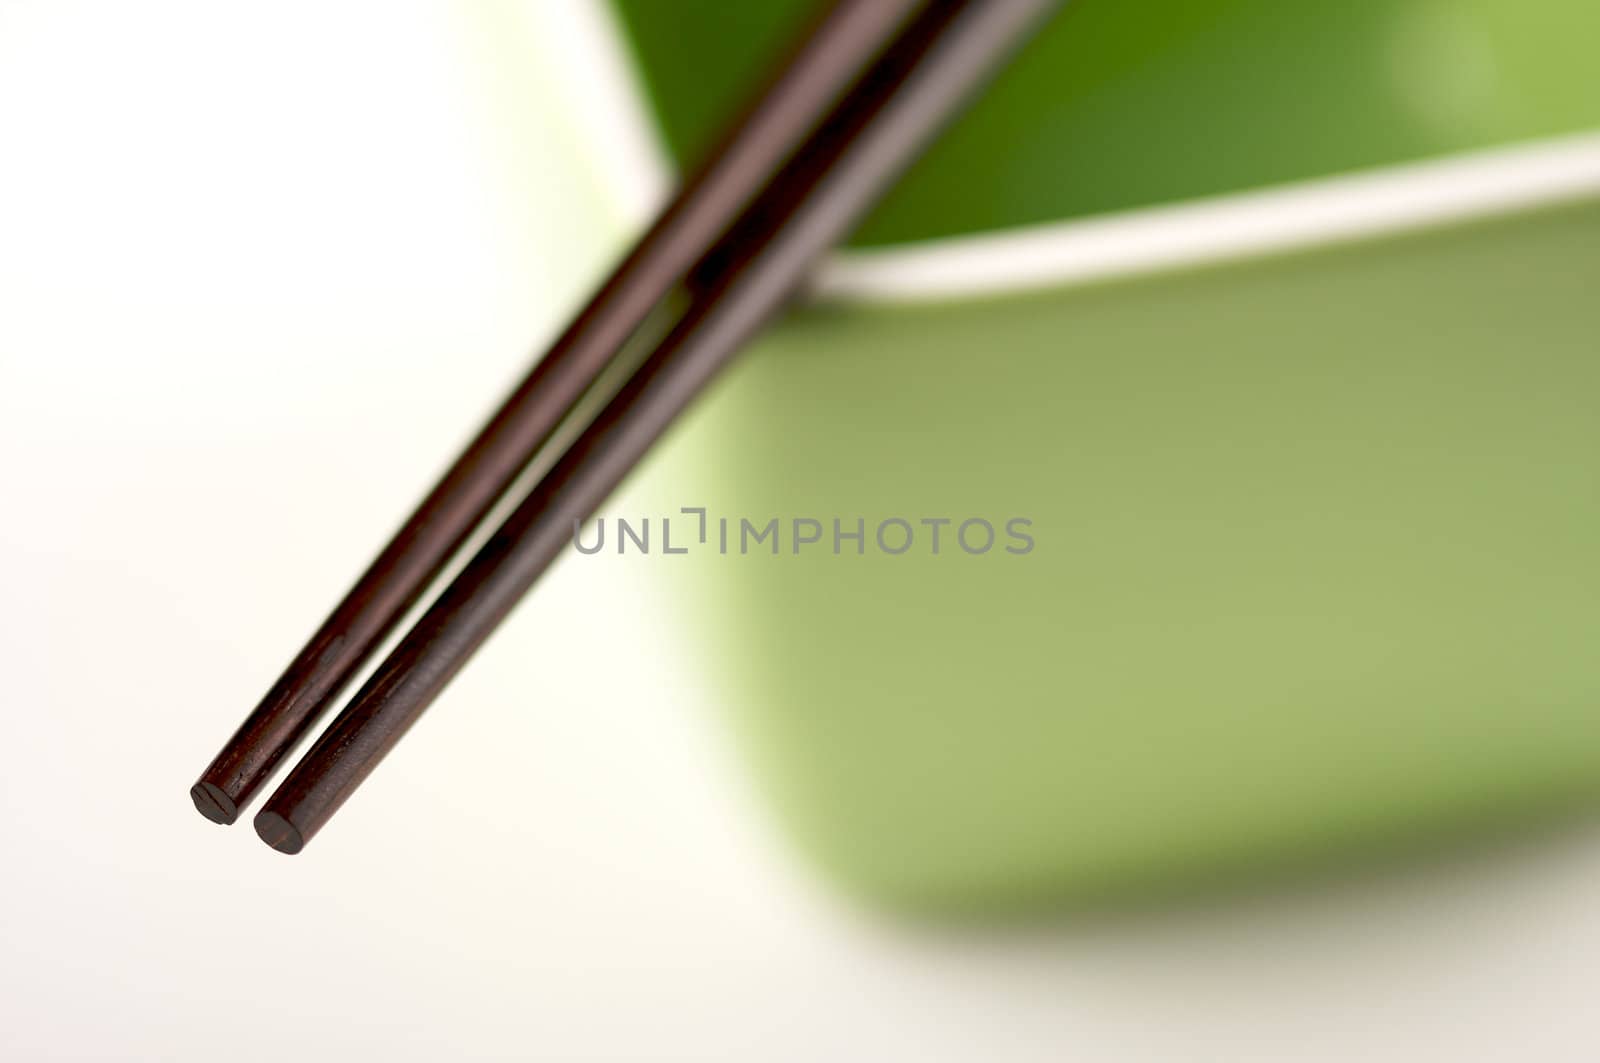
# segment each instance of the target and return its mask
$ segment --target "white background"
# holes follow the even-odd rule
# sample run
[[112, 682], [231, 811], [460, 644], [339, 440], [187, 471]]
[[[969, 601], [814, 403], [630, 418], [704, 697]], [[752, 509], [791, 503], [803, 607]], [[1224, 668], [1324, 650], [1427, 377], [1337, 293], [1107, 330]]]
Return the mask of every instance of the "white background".
[[693, 645], [643, 567], [581, 558], [557, 570], [322, 836], [296, 859], [269, 852], [244, 823], [224, 831], [194, 814], [185, 790], [283, 663], [624, 238], [617, 209], [583, 169], [558, 83], [539, 60], [539, 32], [526, 4], [0, 3], [0, 1058], [184, 1060], [695, 1059], [703, 1060], [1594, 1059], [1600, 1051], [1592, 1006], [1600, 965], [1600, 836], [1580, 831], [1441, 867], [1167, 914], [979, 932], [920, 929], [853, 909], [829, 892], [768, 819], [702, 689]]

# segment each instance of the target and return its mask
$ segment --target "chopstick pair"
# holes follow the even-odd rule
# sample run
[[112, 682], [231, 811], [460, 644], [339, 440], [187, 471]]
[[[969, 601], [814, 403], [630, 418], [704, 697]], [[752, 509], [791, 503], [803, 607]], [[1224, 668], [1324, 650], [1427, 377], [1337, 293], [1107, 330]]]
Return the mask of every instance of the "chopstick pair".
[[803, 282], [813, 261], [841, 238], [940, 126], [1060, 0], [840, 0], [818, 23], [771, 85], [467, 448], [294, 660], [190, 791], [198, 811], [217, 822], [231, 823], [430, 584], [521, 472], [547, 444], [644, 323], [674, 293], [687, 293], [686, 306], [656, 346], [374, 672], [254, 818], [257, 834], [278, 851], [297, 853], [359, 785], [561, 552], [575, 522], [591, 516], [712, 377]]

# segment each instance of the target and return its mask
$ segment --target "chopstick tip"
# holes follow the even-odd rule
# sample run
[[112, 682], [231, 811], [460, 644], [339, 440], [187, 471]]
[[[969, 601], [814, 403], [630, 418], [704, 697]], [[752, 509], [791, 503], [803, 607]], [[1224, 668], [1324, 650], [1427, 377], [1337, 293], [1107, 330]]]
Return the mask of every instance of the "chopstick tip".
[[300, 852], [304, 845], [303, 835], [287, 818], [278, 813], [267, 810], [263, 810], [254, 817], [253, 824], [257, 834], [269, 847], [286, 854], [294, 854]]
[[194, 785], [190, 791], [191, 798], [197, 810], [207, 819], [222, 825], [229, 825], [236, 821], [238, 812], [235, 802], [219, 787], [203, 780]]

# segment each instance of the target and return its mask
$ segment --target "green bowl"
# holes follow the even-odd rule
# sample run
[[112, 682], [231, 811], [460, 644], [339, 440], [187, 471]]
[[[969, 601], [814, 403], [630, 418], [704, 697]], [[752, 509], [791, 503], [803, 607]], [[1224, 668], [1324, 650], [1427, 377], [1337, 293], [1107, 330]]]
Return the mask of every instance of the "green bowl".
[[[675, 434], [651, 472], [662, 507], [705, 506], [708, 542], [663, 563], [692, 612], [759, 775], [792, 833], [850, 889], [903, 908], [984, 911], [1116, 897], [1541, 816], [1600, 792], [1600, 339], [1600, 140], [1570, 134], [1600, 120], [1590, 51], [1600, 9], [1572, 0], [1287, 5], [1273, 2], [1085, 3], [1051, 27], [821, 272], [819, 296], [760, 340]], [[796, 3], [617, 2], [668, 151], [689, 156], [795, 19]], [[741, 548], [740, 528], [777, 518], [779, 539]]]

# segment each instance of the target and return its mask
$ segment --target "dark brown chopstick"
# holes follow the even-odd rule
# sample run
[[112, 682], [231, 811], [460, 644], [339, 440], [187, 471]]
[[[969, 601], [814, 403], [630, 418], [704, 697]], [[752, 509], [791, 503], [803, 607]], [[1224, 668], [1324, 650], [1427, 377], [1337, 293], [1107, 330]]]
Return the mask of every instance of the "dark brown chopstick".
[[284, 852], [299, 852], [376, 766], [569, 542], [575, 521], [590, 516], [732, 355], [800, 285], [813, 261], [843, 235], [956, 108], [1059, 0], [952, 0], [928, 4], [744, 215], [718, 253], [724, 263], [668, 335], [406, 636], [265, 804], [253, 822], [263, 841]]
[[214, 822], [231, 823], [444, 568], [642, 323], [740, 214], [893, 37], [923, 5], [922, 0], [840, 0], [821, 19], [771, 85], [499, 409], [307, 643], [190, 790], [196, 809]]

